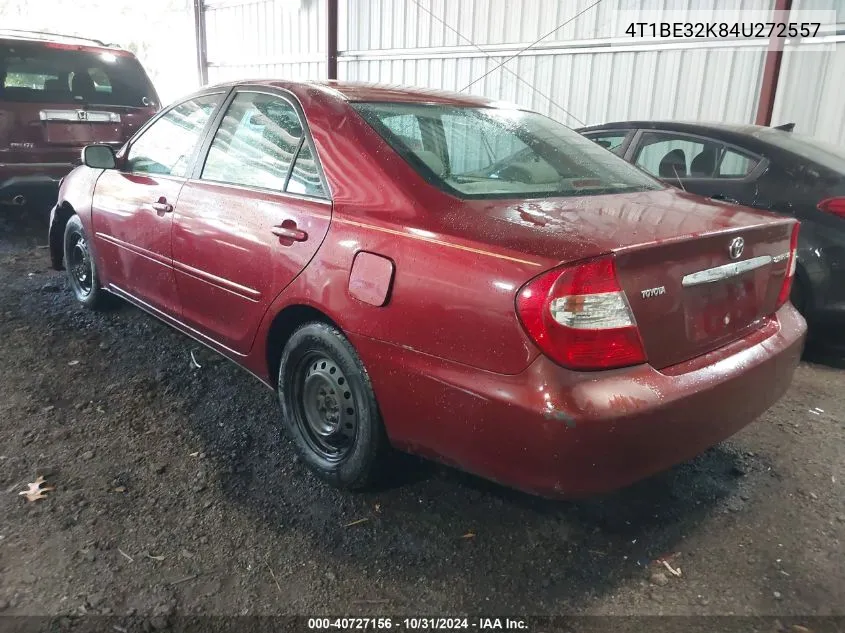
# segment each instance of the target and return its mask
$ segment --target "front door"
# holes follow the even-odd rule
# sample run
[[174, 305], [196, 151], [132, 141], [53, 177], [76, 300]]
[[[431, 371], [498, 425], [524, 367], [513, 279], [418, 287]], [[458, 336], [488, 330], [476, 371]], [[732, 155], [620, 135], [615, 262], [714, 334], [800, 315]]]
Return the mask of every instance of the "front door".
[[328, 229], [331, 216], [331, 205], [306, 127], [291, 101], [277, 95], [243, 90], [236, 93], [210, 145], [204, 164], [183, 188], [174, 216], [173, 263], [185, 323], [203, 336], [238, 354], [248, 354], [262, 319], [273, 300], [299, 274], [315, 254]]
[[127, 293], [160, 311], [178, 317], [180, 312], [172, 265], [171, 241], [172, 213], [194, 159], [204, 129], [221, 94], [201, 96], [179, 104], [162, 115], [131, 144], [120, 169], [106, 170], [97, 181], [92, 202], [95, 245], [101, 262], [103, 282]]

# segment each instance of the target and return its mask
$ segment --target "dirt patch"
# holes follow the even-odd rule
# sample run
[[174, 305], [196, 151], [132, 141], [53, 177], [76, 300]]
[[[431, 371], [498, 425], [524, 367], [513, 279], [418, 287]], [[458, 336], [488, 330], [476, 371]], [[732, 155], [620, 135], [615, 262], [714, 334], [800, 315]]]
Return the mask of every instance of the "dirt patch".
[[[394, 480], [380, 490], [363, 494], [340, 493], [315, 480], [297, 461], [280, 425], [273, 394], [244, 372], [127, 305], [101, 316], [74, 304], [62, 274], [49, 271], [43, 224], [25, 226], [3, 219], [0, 226], [0, 608], [4, 614], [132, 614], [169, 618], [176, 614], [498, 614], [842, 614], [845, 609], [845, 500], [842, 493], [845, 476], [845, 376], [839, 368], [802, 364], [786, 397], [743, 433], [692, 462], [612, 496], [580, 503], [550, 502], [522, 495], [444, 467], [409, 458], [397, 460]], [[29, 504], [17, 493], [40, 474], [55, 488], [44, 500]], [[198, 350], [201, 369], [191, 367], [190, 350]], [[683, 575], [676, 577], [658, 559], [663, 558]]]

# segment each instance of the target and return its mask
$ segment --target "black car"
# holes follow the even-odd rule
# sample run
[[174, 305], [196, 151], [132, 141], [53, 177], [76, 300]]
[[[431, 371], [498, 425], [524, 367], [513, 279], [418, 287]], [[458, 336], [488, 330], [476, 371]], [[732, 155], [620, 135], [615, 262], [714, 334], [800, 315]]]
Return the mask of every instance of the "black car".
[[813, 326], [845, 322], [845, 150], [792, 132], [792, 124], [777, 127], [662, 121], [627, 121], [580, 128], [579, 132], [667, 183], [704, 196], [790, 215], [801, 221], [797, 267], [791, 300]]

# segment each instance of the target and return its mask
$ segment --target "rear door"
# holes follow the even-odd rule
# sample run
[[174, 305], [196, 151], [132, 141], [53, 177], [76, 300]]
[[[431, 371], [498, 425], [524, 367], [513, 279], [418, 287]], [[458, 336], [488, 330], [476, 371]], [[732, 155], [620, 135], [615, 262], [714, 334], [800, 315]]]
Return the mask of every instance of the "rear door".
[[173, 210], [193, 163], [205, 129], [215, 108], [222, 99], [222, 92], [196, 97], [173, 107], [152, 123], [128, 148], [119, 169], [105, 170], [97, 182], [92, 203], [96, 247], [102, 266], [101, 274], [105, 282], [144, 302], [150, 307], [178, 318], [181, 313], [172, 265], [171, 236]]
[[757, 188], [756, 180], [765, 167], [761, 157], [715, 139], [702, 136], [662, 131], [644, 131], [633, 141], [634, 145], [629, 153], [630, 159], [635, 165], [669, 184], [699, 195], [729, 202], [751, 206], [755, 205]]
[[280, 95], [242, 89], [235, 92], [209, 145], [206, 158], [197, 165], [193, 178], [183, 189], [174, 214], [173, 261], [185, 324], [237, 354], [246, 354], [251, 347], [259, 325], [271, 302], [308, 264], [327, 233], [331, 217], [331, 201], [302, 114], [292, 99]]
[[44, 42], [2, 40], [0, 47], [0, 162], [12, 164], [30, 163], [53, 166], [68, 166], [79, 158], [79, 151], [86, 143], [99, 142], [121, 145], [158, 110], [158, 98], [146, 74], [135, 57], [126, 51]]

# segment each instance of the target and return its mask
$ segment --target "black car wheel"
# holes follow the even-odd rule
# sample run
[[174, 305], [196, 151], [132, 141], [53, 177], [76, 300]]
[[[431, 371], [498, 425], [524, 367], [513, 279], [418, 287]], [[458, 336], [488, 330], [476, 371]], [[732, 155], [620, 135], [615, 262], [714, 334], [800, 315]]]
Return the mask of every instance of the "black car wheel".
[[69, 219], [65, 228], [63, 244], [64, 252], [64, 260], [70, 285], [76, 299], [85, 306], [95, 310], [104, 309], [113, 305], [113, 297], [101, 287], [94, 259], [89, 241], [79, 216], [73, 215]]
[[373, 390], [366, 372], [353, 347], [340, 331], [328, 324], [314, 322], [300, 327], [289, 339], [283, 350], [278, 379], [278, 391], [285, 424], [303, 460], [319, 477], [340, 488], [359, 489], [367, 486], [375, 479], [388, 451], [388, 443]]
[[804, 287], [804, 282], [796, 275], [793, 281], [790, 296], [790, 300], [793, 305], [805, 318], [807, 317], [806, 310], [806, 302], [807, 300], [806, 291]]

